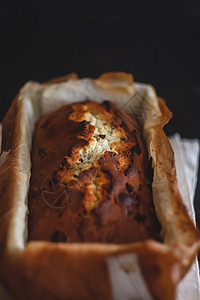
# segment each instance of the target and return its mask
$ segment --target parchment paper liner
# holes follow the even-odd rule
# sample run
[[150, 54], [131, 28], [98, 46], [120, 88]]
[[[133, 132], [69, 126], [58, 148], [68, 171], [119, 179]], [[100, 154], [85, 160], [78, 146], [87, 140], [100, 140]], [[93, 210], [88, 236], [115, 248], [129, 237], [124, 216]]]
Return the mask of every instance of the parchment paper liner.
[[[200, 245], [200, 237], [198, 232], [189, 217], [178, 190], [173, 151], [162, 127], [171, 117], [171, 113], [166, 106], [164, 101], [156, 96], [154, 89], [150, 86], [139, 84], [133, 84], [132, 75], [123, 73], [105, 73], [95, 80], [89, 79], [78, 79], [75, 73], [44, 84], [33, 82], [26, 83], [13, 102], [3, 121], [3, 131], [2, 152], [4, 152], [4, 160], [0, 168], [0, 279], [8, 286], [12, 293], [21, 299], [112, 299], [112, 293], [107, 262], [107, 258], [125, 253], [135, 253], [138, 258], [139, 265], [147, 286], [153, 297], [159, 299], [174, 299], [176, 286], [189, 269], [195, 257]], [[114, 102], [125, 110], [134, 114], [141, 126], [149, 155], [152, 159], [154, 172], [153, 189], [153, 199], [155, 204], [156, 212], [162, 226], [163, 244], [150, 240], [140, 243], [134, 243], [126, 245], [104, 244], [68, 244], [33, 241], [27, 243], [27, 198], [29, 186], [31, 164], [30, 159], [31, 144], [35, 123], [40, 116], [53, 110], [69, 102], [76, 102], [85, 99], [89, 99], [97, 101], [110, 100]]]

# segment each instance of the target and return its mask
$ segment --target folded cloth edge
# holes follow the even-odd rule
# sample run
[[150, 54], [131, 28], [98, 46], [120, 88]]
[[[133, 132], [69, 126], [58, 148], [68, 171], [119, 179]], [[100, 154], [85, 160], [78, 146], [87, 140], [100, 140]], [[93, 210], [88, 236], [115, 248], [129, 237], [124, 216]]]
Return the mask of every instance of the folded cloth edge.
[[[182, 139], [179, 133], [177, 133], [172, 136], [169, 139], [175, 154], [175, 160], [177, 175], [178, 183], [181, 195], [182, 195], [183, 201], [186, 206], [193, 221], [195, 224], [195, 213], [193, 204], [195, 192], [197, 181], [198, 168], [199, 162], [200, 144], [198, 139]], [[199, 265], [196, 257], [196, 259], [188, 273], [178, 286], [177, 291], [177, 300], [187, 300], [191, 299], [196, 300], [200, 299], [200, 288]]]

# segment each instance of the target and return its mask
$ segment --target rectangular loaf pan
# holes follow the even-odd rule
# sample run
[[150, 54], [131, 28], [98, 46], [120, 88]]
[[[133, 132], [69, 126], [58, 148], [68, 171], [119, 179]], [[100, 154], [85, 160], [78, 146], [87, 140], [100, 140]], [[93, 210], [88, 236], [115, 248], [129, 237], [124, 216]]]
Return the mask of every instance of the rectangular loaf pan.
[[[102, 75], [97, 79], [79, 79], [73, 74], [42, 84], [35, 82], [29, 82], [24, 85], [17, 95], [3, 121], [3, 135], [0, 174], [0, 278], [16, 297], [23, 299], [114, 299], [115, 282], [111, 282], [109, 265], [112, 258], [120, 259], [121, 255], [135, 255], [143, 280], [139, 290], [146, 289], [149, 296], [158, 299], [175, 299], [176, 286], [188, 271], [196, 255], [200, 245], [200, 238], [199, 233], [190, 219], [181, 198], [177, 183], [173, 151], [167, 138], [162, 128], [171, 117], [171, 113], [163, 100], [157, 97], [153, 87], [148, 85], [133, 83], [132, 75], [124, 73], [107, 73]], [[28, 210], [27, 206], [31, 166], [30, 153], [35, 124], [39, 117], [68, 103], [81, 101], [81, 100], [89, 99], [100, 102], [106, 99], [114, 102], [119, 106], [136, 117], [141, 127], [149, 155], [152, 159], [152, 164], [154, 171], [154, 177], [152, 186], [154, 203], [157, 216], [162, 226], [162, 236], [164, 243], [148, 240], [144, 242], [121, 245], [111, 244], [69, 244], [35, 241], [27, 242], [28, 238], [27, 225]]]

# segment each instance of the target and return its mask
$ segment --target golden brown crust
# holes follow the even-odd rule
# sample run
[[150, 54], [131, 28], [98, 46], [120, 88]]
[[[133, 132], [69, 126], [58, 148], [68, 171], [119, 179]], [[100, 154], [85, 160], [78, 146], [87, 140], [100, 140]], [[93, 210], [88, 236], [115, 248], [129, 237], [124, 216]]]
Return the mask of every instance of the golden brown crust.
[[156, 218], [151, 193], [152, 171], [148, 162], [146, 149], [137, 122], [111, 102], [105, 100], [102, 105], [88, 100], [83, 102], [65, 106], [54, 112], [41, 118], [37, 124], [34, 139], [32, 159], [33, 164], [31, 185], [29, 201], [29, 240], [50, 240], [54, 242], [87, 242], [126, 243], [135, 242], [152, 238], [159, 240], [160, 226]]
[[[178, 283], [190, 267], [199, 247], [199, 233], [194, 227], [181, 200], [176, 181], [174, 163], [174, 155], [167, 139], [161, 128], [171, 116], [163, 101], [159, 101], [151, 92], [146, 96], [148, 100], [144, 102], [142, 98], [137, 98], [133, 104], [134, 112], [142, 128], [149, 155], [152, 156], [154, 171], [153, 196], [157, 215], [164, 228], [163, 237], [165, 241], [164, 245], [151, 241], [126, 245], [90, 244], [56, 244], [45, 242], [31, 242], [27, 244], [24, 239], [24, 233], [26, 229], [26, 218], [27, 208], [25, 204], [28, 188], [28, 182], [30, 174], [29, 153], [31, 146], [30, 132], [32, 132], [36, 120], [39, 114], [38, 102], [42, 101], [41, 97], [45, 97], [44, 92], [50, 87], [55, 96], [59, 88], [59, 84], [43, 86], [36, 83], [28, 83], [19, 93], [3, 122], [3, 142], [2, 151], [10, 151], [5, 161], [0, 168], [0, 255], [0, 278], [19, 299], [33, 298], [44, 299], [66, 299], [66, 294], [73, 299], [95, 299], [95, 291], [98, 291], [103, 299], [112, 299], [112, 294], [106, 262], [109, 257], [129, 253], [136, 253], [139, 259], [141, 271], [154, 298], [170, 300], [174, 299], [175, 289]], [[133, 97], [133, 89], [130, 84], [122, 88], [110, 82], [105, 84], [100, 79], [83, 81], [75, 80], [70, 83], [70, 93], [77, 99], [78, 92], [82, 95], [83, 82], [86, 90], [88, 86], [99, 95], [95, 100], [110, 99], [117, 99], [118, 105], [123, 99]], [[73, 285], [71, 280], [77, 276], [82, 264], [84, 267], [82, 277], [78, 277], [79, 289]], [[59, 277], [57, 272], [61, 265], [60, 254], [64, 260]], [[98, 280], [93, 282], [95, 288], [91, 286], [93, 273]], [[94, 270], [94, 258], [98, 268]], [[76, 93], [71, 92], [77, 87]], [[90, 287], [87, 291], [84, 286]], [[99, 291], [98, 284], [102, 289]], [[57, 288], [62, 286], [61, 291]], [[86, 256], [88, 263], [86, 267]], [[151, 253], [151, 260], [148, 259]], [[41, 276], [37, 278], [41, 272]]]

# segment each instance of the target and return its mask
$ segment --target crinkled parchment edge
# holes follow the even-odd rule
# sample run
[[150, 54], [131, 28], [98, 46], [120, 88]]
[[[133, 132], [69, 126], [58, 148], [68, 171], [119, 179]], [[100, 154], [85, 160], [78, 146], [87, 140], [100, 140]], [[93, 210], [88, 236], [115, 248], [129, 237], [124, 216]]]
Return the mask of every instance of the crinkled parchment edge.
[[[124, 254], [133, 253], [137, 255], [141, 271], [151, 294], [160, 299], [174, 299], [176, 286], [189, 269], [198, 251], [200, 238], [199, 233], [190, 219], [181, 198], [177, 183], [173, 151], [167, 138], [162, 128], [171, 117], [171, 113], [163, 100], [157, 97], [154, 89], [150, 86], [133, 84], [132, 74], [120, 73], [108, 73], [101, 75], [96, 81], [88, 78], [79, 80], [75, 74], [71, 74], [66, 77], [54, 80], [45, 84], [40, 84], [36, 82], [28, 82], [19, 92], [3, 121], [3, 132], [2, 151], [8, 153], [0, 169], [0, 278], [19, 299], [93, 299], [97, 297], [101, 299], [112, 299], [112, 293], [107, 262], [108, 257]], [[31, 167], [30, 156], [32, 137], [29, 133], [34, 131], [35, 123], [41, 114], [46, 113], [56, 105], [54, 109], [66, 103], [65, 101], [79, 101], [83, 98], [91, 98], [92, 94], [92, 100], [99, 101], [107, 99], [114, 101], [125, 110], [133, 113], [140, 124], [154, 171], [154, 178], [152, 188], [156, 212], [162, 226], [163, 244], [150, 240], [144, 242], [125, 245], [105, 244], [66, 244], [34, 241], [27, 243], [27, 199]]]

